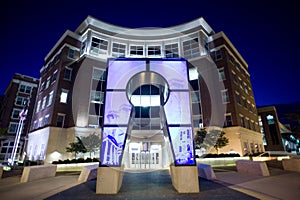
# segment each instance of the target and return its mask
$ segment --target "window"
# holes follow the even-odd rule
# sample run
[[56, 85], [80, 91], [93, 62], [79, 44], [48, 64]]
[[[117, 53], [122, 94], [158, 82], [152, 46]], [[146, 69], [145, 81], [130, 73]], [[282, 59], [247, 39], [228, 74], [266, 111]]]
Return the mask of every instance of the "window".
[[63, 89], [61, 90], [60, 99], [60, 103], [67, 103], [68, 97], [68, 90]]
[[19, 119], [19, 115], [21, 111], [20, 109], [13, 109], [13, 110], [11, 118], [14, 119]]
[[200, 102], [200, 92], [198, 91], [192, 91], [191, 94], [193, 104], [194, 103]]
[[237, 82], [238, 84], [237, 77], [236, 73], [232, 71], [233, 79], [233, 80], [236, 84]]
[[71, 80], [72, 74], [72, 69], [68, 68], [69, 67], [65, 67], [64, 74], [64, 80]]
[[219, 69], [219, 80], [221, 81], [226, 80], [224, 68], [220, 68], [222, 69]]
[[150, 57], [155, 56], [161, 56], [161, 46], [148, 46], [148, 56], [152, 56]]
[[237, 92], [236, 95], [236, 102], [239, 104], [241, 104], [241, 98], [239, 94]]
[[143, 50], [143, 46], [130, 46], [130, 56], [143, 56], [144, 54]]
[[226, 113], [225, 116], [225, 124], [224, 122], [225, 127], [232, 126], [232, 118], [231, 113]]
[[94, 103], [98, 103], [103, 104], [104, 98], [104, 92], [92, 90], [91, 93], [91, 102]]
[[41, 117], [40, 119], [39, 117], [38, 126], [38, 127], [42, 127], [43, 125], [43, 117]]
[[69, 47], [68, 56], [68, 57], [73, 59], [75, 56], [75, 50], [70, 48]]
[[125, 55], [126, 45], [117, 43], [113, 43], [112, 46], [112, 56], [115, 57], [125, 57]]
[[19, 106], [23, 106], [27, 99], [24, 97], [17, 96], [15, 100], [15, 105]]
[[178, 58], [179, 56], [179, 50], [178, 43], [173, 43], [175, 44], [171, 44], [165, 45], [165, 57], [168, 58]]
[[41, 103], [41, 100], [39, 100], [37, 104], [36, 112], [39, 112]]
[[87, 40], [86, 39], [82, 42], [81, 47], [80, 54], [83, 54], [85, 52]]
[[14, 122], [10, 122], [8, 130], [8, 133], [16, 133], [18, 128], [18, 123]]
[[51, 115], [47, 114], [44, 119], [44, 125], [48, 125], [49, 123], [50, 116]]
[[222, 102], [225, 103], [229, 103], [229, 99], [228, 90], [225, 90], [221, 91], [222, 98]]
[[63, 128], [64, 126], [65, 114], [58, 113], [56, 123], [56, 127], [60, 127]]
[[42, 82], [40, 88], [40, 92], [42, 92], [45, 88], [45, 82]]
[[19, 90], [19, 92], [23, 93], [30, 94], [31, 92], [32, 87], [24, 85], [20, 85]]
[[100, 69], [94, 68], [93, 70], [92, 79], [97, 80], [105, 81], [106, 77], [106, 71]]
[[57, 71], [58, 70], [54, 71], [52, 78], [52, 82], [56, 81], [57, 77]]
[[33, 130], [38, 128], [37, 125], [37, 120], [35, 120], [33, 124]]
[[216, 60], [222, 59], [222, 55], [220, 50], [216, 50], [215, 52], [215, 56]]
[[44, 109], [46, 105], [47, 100], [47, 96], [44, 96], [43, 99], [42, 105], [42, 109]]
[[245, 122], [244, 117], [240, 115], [240, 122], [242, 127], [245, 127]]
[[54, 91], [51, 91], [49, 94], [48, 102], [47, 106], [50, 106], [52, 103], [53, 99], [53, 95]]
[[183, 42], [183, 53], [185, 58], [188, 59], [196, 57], [199, 57], [200, 55], [200, 51], [199, 42], [198, 38], [193, 38], [195, 39], [188, 40]]
[[105, 54], [107, 53], [108, 41], [94, 37], [92, 37], [92, 39], [91, 50], [89, 50], [93, 53], [98, 54]]
[[50, 75], [47, 79], [46, 84], [46, 89], [49, 87], [51, 79], [51, 77]]

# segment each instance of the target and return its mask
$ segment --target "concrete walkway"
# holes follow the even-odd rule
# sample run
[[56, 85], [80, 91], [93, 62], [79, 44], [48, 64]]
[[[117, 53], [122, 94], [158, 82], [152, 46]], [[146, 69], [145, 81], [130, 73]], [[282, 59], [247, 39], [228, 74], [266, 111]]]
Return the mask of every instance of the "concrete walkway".
[[55, 177], [38, 180], [26, 183], [20, 183], [20, 176], [0, 179], [0, 195], [1, 199], [28, 199], [32, 200], [39, 199], [47, 199], [51, 200], [60, 199], [134, 199], [218, 199], [226, 200], [237, 199], [278, 199], [291, 200], [298, 199], [300, 194], [300, 173], [292, 172], [288, 172], [278, 169], [270, 169], [271, 177], [261, 177], [250, 175], [241, 174], [234, 171], [220, 171], [216, 172], [216, 180], [210, 181], [199, 178], [200, 193], [194, 194], [178, 194], [172, 186], [170, 176], [168, 170], [160, 170], [148, 172], [146, 171], [126, 171], [124, 177], [122, 186], [119, 193], [115, 195], [100, 195], [95, 193], [96, 187], [96, 179], [82, 184], [76, 183], [80, 173], [58, 173]]

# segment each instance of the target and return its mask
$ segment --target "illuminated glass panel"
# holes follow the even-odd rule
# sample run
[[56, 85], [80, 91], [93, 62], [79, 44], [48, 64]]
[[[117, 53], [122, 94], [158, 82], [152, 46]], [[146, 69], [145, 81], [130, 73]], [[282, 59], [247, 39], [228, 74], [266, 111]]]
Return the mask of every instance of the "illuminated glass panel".
[[187, 72], [186, 62], [184, 61], [151, 61], [150, 64], [150, 70], [162, 75], [167, 81], [169, 83], [169, 87], [171, 90], [174, 89], [190, 89], [188, 88], [188, 84], [187, 77], [188, 77]]
[[109, 166], [115, 165], [117, 166], [121, 164], [122, 153], [124, 145], [125, 137], [127, 129], [127, 127], [105, 127], [103, 128], [102, 139], [101, 162], [101, 164], [106, 165], [111, 165]]
[[127, 84], [133, 75], [134, 75], [140, 72], [145, 71], [146, 67], [146, 62], [144, 61], [109, 61], [109, 66], [108, 71], [109, 75], [107, 78], [107, 89], [126, 89]]
[[129, 118], [132, 107], [130, 103], [129, 103], [125, 92], [106, 92], [105, 107], [105, 115], [104, 124], [106, 125], [111, 124], [118, 125], [122, 124], [127, 125], [129, 121]]
[[175, 165], [194, 165], [195, 163], [194, 154], [193, 139], [192, 128], [190, 127], [169, 127], [170, 136], [171, 138], [171, 142], [173, 147], [175, 159]]
[[169, 98], [164, 107], [168, 124], [191, 124], [190, 101], [190, 96], [189, 92], [171, 92]]

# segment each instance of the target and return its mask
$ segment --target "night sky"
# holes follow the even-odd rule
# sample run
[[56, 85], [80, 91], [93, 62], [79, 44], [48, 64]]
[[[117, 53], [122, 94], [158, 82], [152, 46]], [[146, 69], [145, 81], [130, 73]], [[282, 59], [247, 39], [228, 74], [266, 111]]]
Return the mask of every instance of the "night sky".
[[63, 0], [37, 1], [10, 0], [0, 2], [1, 27], [0, 70], [1, 68], [0, 94], [3, 94], [14, 73], [19, 73], [39, 78], [39, 71], [44, 63], [44, 59], [47, 54], [67, 29], [74, 31], [88, 15], [92, 16], [102, 21], [117, 25], [131, 28], [152, 27], [159, 27], [164, 28], [181, 24], [203, 17], [215, 32], [223, 31], [231, 41], [249, 65], [249, 70], [256, 102], [258, 106], [294, 102], [300, 100], [300, 86], [299, 82], [300, 68], [299, 64], [300, 30], [300, 11], [295, 1], [290, 0], [280, 1], [270, 1], [254, 0], [250, 1], [236, 0], [217, 0], [213, 1], [191, 0], [182, 1], [177, 0], [125, 1], [97, 0], [67, 1]]

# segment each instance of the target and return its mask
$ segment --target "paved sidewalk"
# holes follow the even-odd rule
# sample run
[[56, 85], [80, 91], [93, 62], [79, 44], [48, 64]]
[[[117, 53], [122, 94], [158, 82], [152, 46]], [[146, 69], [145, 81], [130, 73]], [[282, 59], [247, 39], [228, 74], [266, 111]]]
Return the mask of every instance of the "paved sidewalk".
[[291, 200], [298, 199], [300, 194], [300, 173], [292, 172], [287, 172], [280, 169], [270, 169], [271, 176], [265, 177], [241, 174], [234, 171], [217, 171], [216, 174], [217, 179], [212, 181], [199, 178], [200, 193], [194, 194], [180, 194], [173, 188], [168, 170], [160, 170], [141, 173], [141, 171], [126, 171], [124, 177], [122, 186], [118, 194], [114, 195], [104, 195], [96, 194], [96, 180], [92, 180], [82, 184], [76, 183], [80, 173], [58, 173], [56, 177], [42, 179], [26, 183], [20, 183], [20, 176], [11, 177], [0, 179], [0, 195], [1, 199], [13, 199], [11, 200], [28, 199], [32, 200], [41, 199], [55, 200], [58, 199], [126, 199], [186, 199], [218, 199], [222, 200], [243, 199], [278, 199]]

